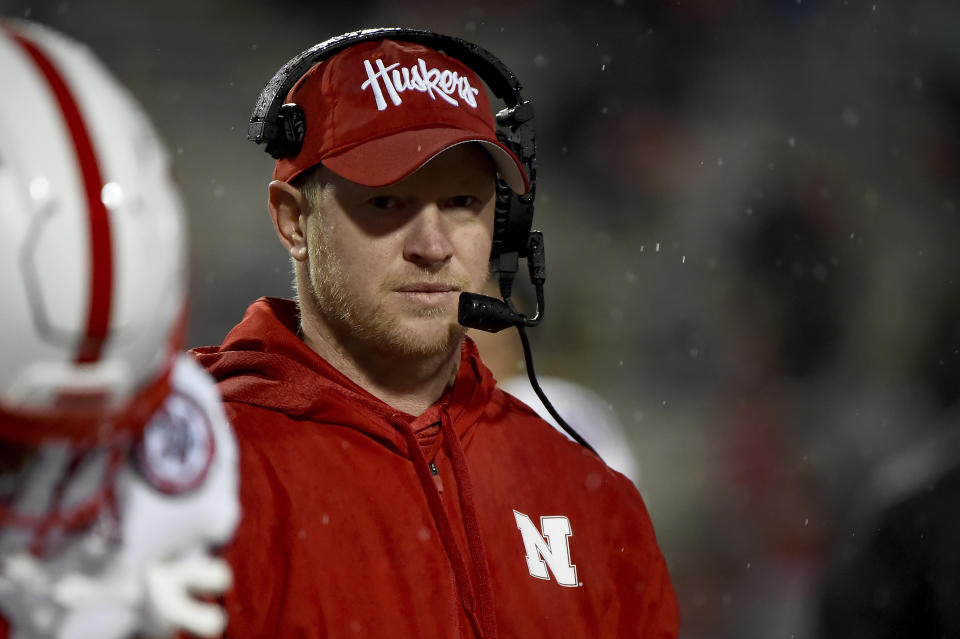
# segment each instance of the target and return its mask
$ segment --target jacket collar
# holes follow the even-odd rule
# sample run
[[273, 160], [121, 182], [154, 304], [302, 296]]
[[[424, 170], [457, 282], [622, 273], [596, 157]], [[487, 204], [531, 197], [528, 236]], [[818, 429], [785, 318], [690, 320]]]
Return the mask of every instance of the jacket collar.
[[465, 339], [461, 351], [461, 362], [453, 385], [423, 415], [415, 416], [396, 410], [349, 379], [306, 345], [299, 336], [299, 310], [294, 300], [264, 297], [259, 299], [248, 308], [242, 321], [229, 332], [221, 346], [202, 347], [190, 351], [216, 379], [225, 401], [247, 404], [315, 422], [349, 427], [365, 432], [406, 454], [406, 440], [396, 429], [412, 428], [427, 458], [431, 459], [440, 445], [439, 426], [442, 410], [447, 412], [454, 431], [465, 445], [472, 426], [487, 404], [494, 387], [493, 374], [482, 364], [475, 344], [469, 338]]

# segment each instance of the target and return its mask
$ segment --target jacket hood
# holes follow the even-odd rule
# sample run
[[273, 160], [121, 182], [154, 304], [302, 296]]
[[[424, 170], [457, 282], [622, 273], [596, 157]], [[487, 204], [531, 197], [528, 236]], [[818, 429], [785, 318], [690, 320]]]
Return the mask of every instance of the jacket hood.
[[393, 408], [346, 377], [310, 348], [299, 336], [299, 308], [294, 300], [264, 297], [259, 299], [248, 308], [241, 322], [230, 331], [221, 345], [196, 348], [189, 351], [215, 378], [225, 401], [252, 405], [309, 421], [353, 428], [390, 444], [407, 455], [405, 438], [399, 428], [412, 428], [428, 460], [439, 445], [439, 423], [442, 411], [446, 411], [453, 427], [461, 440], [466, 440], [471, 426], [483, 410], [494, 388], [493, 374], [481, 363], [475, 344], [469, 338], [464, 340], [460, 365], [453, 387], [448, 389], [437, 402], [420, 416], [413, 416]]

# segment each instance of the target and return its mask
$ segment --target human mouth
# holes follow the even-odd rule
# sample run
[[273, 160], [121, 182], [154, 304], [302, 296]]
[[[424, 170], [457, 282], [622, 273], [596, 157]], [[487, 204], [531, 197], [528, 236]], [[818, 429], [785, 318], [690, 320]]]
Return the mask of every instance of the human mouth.
[[437, 305], [442, 304], [454, 297], [458, 295], [461, 290], [459, 286], [450, 284], [426, 282], [418, 282], [414, 283], [404, 284], [395, 288], [394, 291], [410, 301], [428, 305]]

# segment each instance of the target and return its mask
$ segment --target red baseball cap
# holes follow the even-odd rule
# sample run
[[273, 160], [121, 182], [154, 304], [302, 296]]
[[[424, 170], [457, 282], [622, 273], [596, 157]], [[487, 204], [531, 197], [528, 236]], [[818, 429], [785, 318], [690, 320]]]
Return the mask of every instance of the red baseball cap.
[[317, 64], [301, 77], [288, 94], [286, 101], [298, 104], [304, 113], [305, 137], [298, 155], [277, 160], [273, 178], [288, 182], [317, 164], [322, 164], [345, 179], [367, 186], [382, 186], [394, 183], [410, 175], [438, 154], [455, 145], [472, 142], [481, 144], [493, 159], [501, 176], [514, 191], [522, 194], [529, 190], [529, 180], [518, 158], [497, 139], [494, 119], [484, 86], [477, 75], [459, 60], [422, 45], [385, 39], [357, 44]]

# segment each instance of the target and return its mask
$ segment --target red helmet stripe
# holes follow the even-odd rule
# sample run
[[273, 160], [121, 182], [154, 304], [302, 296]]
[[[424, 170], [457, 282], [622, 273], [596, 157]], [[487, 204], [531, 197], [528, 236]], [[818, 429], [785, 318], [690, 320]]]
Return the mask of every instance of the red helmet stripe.
[[98, 360], [108, 333], [112, 296], [113, 263], [111, 231], [107, 210], [101, 199], [103, 183], [95, 152], [81, 112], [68, 86], [50, 59], [34, 43], [17, 33], [11, 32], [12, 36], [35, 63], [42, 73], [56, 98], [70, 134], [83, 180], [87, 204], [90, 235], [90, 249], [91, 287], [85, 334], [75, 356], [75, 363], [90, 363]]

